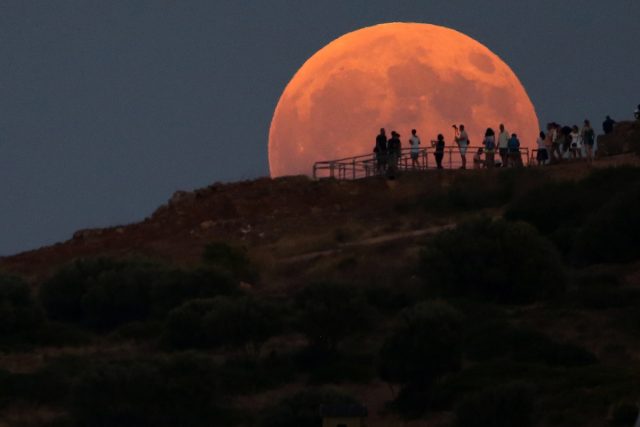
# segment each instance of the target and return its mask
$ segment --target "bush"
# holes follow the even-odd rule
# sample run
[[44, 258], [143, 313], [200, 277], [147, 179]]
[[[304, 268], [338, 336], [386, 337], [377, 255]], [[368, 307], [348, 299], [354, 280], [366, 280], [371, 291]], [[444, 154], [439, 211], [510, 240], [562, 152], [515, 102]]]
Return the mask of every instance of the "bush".
[[19, 278], [11, 276], [0, 275], [0, 345], [11, 345], [19, 343], [32, 343], [37, 331], [42, 327], [44, 319], [43, 313], [32, 296], [29, 286]]
[[381, 348], [379, 356], [379, 374], [382, 379], [389, 382], [405, 384], [410, 383], [430, 384], [436, 379], [445, 373], [458, 370], [461, 362], [462, 316], [453, 308], [442, 302], [425, 302], [401, 311], [392, 332], [385, 340]]
[[329, 282], [318, 282], [305, 287], [296, 295], [295, 300], [299, 315], [297, 325], [300, 331], [306, 335], [311, 345], [319, 349], [331, 352], [336, 350], [339, 343], [347, 337], [367, 329], [371, 322], [370, 309], [359, 289], [352, 285]]
[[77, 323], [99, 331], [107, 331], [127, 323], [146, 320], [150, 318], [164, 318], [168, 311], [190, 298], [210, 297], [237, 292], [237, 288], [231, 278], [224, 274], [211, 270], [201, 269], [190, 271], [176, 269], [170, 270], [154, 264], [131, 261], [118, 261], [104, 258], [88, 260], [81, 260], [63, 268], [41, 286], [39, 296], [49, 318], [53, 320]]
[[465, 340], [465, 354], [474, 361], [481, 361], [511, 359], [512, 361], [545, 364], [551, 366], [582, 366], [597, 363], [596, 357], [584, 348], [568, 343], [559, 343], [536, 331], [511, 326], [505, 323], [493, 321], [471, 327]]
[[601, 262], [628, 262], [640, 258], [640, 247], [637, 243], [640, 238], [640, 224], [633, 213], [640, 209], [640, 184], [620, 193], [601, 208], [587, 221], [577, 236], [574, 248], [574, 261], [579, 264], [591, 264]]
[[217, 375], [217, 367], [206, 358], [186, 354], [165, 359], [135, 360], [126, 360], [106, 362], [98, 362], [87, 367], [76, 381], [72, 391], [72, 415], [79, 425], [137, 427], [151, 426], [156, 427], [229, 425], [229, 415]]
[[246, 296], [238, 298], [220, 297], [210, 299], [192, 300], [175, 309], [170, 313], [164, 334], [164, 342], [174, 348], [214, 348], [222, 346], [243, 347], [249, 354], [258, 355], [261, 345], [269, 338], [281, 332], [283, 326], [282, 317], [282, 308], [268, 301]]
[[563, 268], [557, 252], [551, 244], [537, 233], [532, 227], [524, 223], [510, 223], [502, 220], [492, 221], [489, 218], [461, 224], [455, 229], [438, 234], [430, 244], [424, 248], [421, 254], [421, 270], [426, 282], [448, 295], [465, 296], [498, 302], [525, 303], [550, 297], [564, 290], [565, 278]]
[[616, 426], [631, 426], [635, 423], [639, 416], [638, 406], [634, 404], [630, 403], [620, 403], [613, 407], [611, 417], [611, 425]]
[[258, 280], [258, 271], [251, 262], [245, 250], [233, 247], [225, 243], [219, 242], [215, 242], [206, 245], [203, 254], [203, 261], [207, 264], [231, 273], [233, 276], [245, 281], [252, 282]]
[[330, 389], [325, 389], [315, 390], [306, 390], [285, 398], [276, 404], [264, 411], [260, 425], [262, 427], [321, 427], [323, 424], [319, 411], [320, 405], [349, 404], [357, 404], [356, 400], [350, 396]]
[[456, 425], [462, 427], [528, 427], [533, 425], [533, 392], [530, 386], [519, 384], [512, 384], [497, 387], [468, 396], [458, 405], [455, 411], [456, 419]]
[[561, 182], [549, 182], [534, 188], [512, 201], [507, 208], [504, 217], [509, 220], [518, 221], [526, 221], [533, 225], [542, 233], [550, 233], [562, 227], [572, 227], [579, 226], [591, 211], [597, 208], [600, 202], [589, 191], [585, 186], [573, 181], [563, 181]]
[[388, 382], [402, 384], [402, 388], [392, 404], [391, 408], [408, 418], [420, 417], [429, 406], [431, 389], [436, 380], [446, 374], [461, 369], [462, 315], [444, 302], [425, 302], [401, 311], [391, 333], [385, 340], [380, 350], [378, 370], [380, 378]]

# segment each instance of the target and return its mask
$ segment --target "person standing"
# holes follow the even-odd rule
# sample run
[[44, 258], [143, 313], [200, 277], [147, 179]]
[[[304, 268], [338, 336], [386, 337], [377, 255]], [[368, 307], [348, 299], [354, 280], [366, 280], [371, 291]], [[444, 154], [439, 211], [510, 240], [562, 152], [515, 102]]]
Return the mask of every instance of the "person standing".
[[586, 159], [588, 163], [592, 163], [594, 155], [595, 133], [593, 129], [590, 124], [589, 120], [585, 119], [583, 126], [580, 133], [582, 138], [582, 140], [586, 150]]
[[538, 165], [545, 165], [549, 157], [548, 153], [548, 149], [547, 142], [549, 141], [547, 137], [543, 131], [540, 131], [539, 135], [537, 139], [537, 150], [536, 159]]
[[389, 158], [388, 170], [388, 174], [390, 178], [394, 178], [397, 172], [398, 168], [398, 164], [400, 156], [401, 150], [400, 134], [392, 130], [391, 137], [387, 143]]
[[442, 165], [442, 161], [444, 154], [445, 144], [444, 137], [442, 134], [438, 134], [435, 143], [432, 140], [432, 145], [435, 145], [435, 151], [434, 155], [438, 169], [443, 169]]
[[605, 120], [602, 125], [603, 130], [604, 134], [609, 134], [613, 132], [613, 129], [616, 123], [616, 121], [612, 119], [609, 115], [607, 115]]
[[500, 124], [499, 127], [500, 132], [498, 136], [498, 144], [499, 154], [501, 158], [502, 167], [506, 167], [508, 162], [508, 147], [509, 133], [505, 129], [504, 124]]
[[462, 165], [460, 169], [466, 169], [466, 154], [469, 144], [469, 140], [468, 135], [463, 124], [461, 124], [459, 128], [454, 125], [455, 133], [456, 135], [455, 140], [459, 148], [460, 153], [461, 157]]
[[555, 122], [551, 124], [551, 128], [549, 132], [551, 136], [551, 150], [550, 157], [552, 162], [558, 161], [559, 163], [562, 159], [562, 154], [560, 150], [561, 138], [560, 125]]
[[381, 127], [380, 132], [377, 136], [374, 151], [376, 158], [378, 173], [381, 174], [386, 170], [388, 157], [387, 140], [385, 129]]
[[583, 157], [580, 155], [581, 147], [580, 141], [581, 139], [581, 133], [576, 124], [572, 128], [570, 135], [571, 141], [570, 149], [571, 151], [571, 158], [575, 160], [579, 157]]
[[484, 163], [485, 167], [489, 168], [493, 168], [494, 164], [495, 145], [495, 133], [492, 128], [487, 128], [483, 142], [484, 148], [485, 159]]
[[419, 148], [421, 142], [419, 137], [417, 136], [416, 129], [412, 129], [411, 132], [412, 135], [410, 139], [411, 150], [412, 168], [415, 169], [420, 167], [418, 160], [420, 151]]
[[516, 133], [513, 133], [510, 138], [508, 142], [508, 155], [509, 165], [512, 167], [518, 167], [522, 165], [520, 154], [520, 142], [518, 138]]

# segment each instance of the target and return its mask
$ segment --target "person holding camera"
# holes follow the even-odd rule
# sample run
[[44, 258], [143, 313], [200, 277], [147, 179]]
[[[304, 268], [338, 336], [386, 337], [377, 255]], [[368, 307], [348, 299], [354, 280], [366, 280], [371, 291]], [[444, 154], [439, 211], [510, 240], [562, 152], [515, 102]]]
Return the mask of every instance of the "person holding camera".
[[467, 132], [466, 132], [463, 124], [461, 124], [459, 128], [454, 124], [453, 127], [455, 131], [455, 141], [458, 145], [461, 156], [462, 165], [460, 169], [466, 169], [466, 155], [467, 149], [469, 145], [469, 140]]

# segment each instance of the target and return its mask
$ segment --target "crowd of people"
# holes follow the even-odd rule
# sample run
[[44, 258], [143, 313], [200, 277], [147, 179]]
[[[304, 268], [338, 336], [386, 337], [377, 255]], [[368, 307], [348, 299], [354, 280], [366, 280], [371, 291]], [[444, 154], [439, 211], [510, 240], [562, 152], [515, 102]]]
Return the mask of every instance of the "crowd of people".
[[[581, 159], [590, 163], [594, 160], [596, 134], [589, 120], [585, 119], [581, 127], [562, 125], [554, 122], [546, 124], [546, 132], [542, 129], [537, 138], [535, 160], [540, 166], [564, 161]], [[517, 133], [509, 133], [505, 128], [504, 124], [500, 124], [497, 134], [491, 127], [486, 129], [482, 143], [473, 156], [473, 168], [518, 167], [523, 165], [519, 139]], [[402, 146], [399, 133], [393, 131], [388, 139], [385, 129], [381, 128], [376, 140], [374, 151], [378, 173], [394, 176], [397, 172], [402, 153]], [[470, 145], [470, 140], [464, 125], [452, 125], [454, 132], [454, 139], [461, 162], [460, 169], [467, 169], [467, 152]], [[415, 129], [411, 129], [410, 146], [411, 168], [420, 170], [421, 141]], [[436, 139], [431, 141], [437, 169], [441, 169], [445, 151], [445, 140], [443, 134], [438, 134]], [[607, 115], [602, 125], [604, 134], [611, 134], [617, 122]], [[634, 113], [636, 118], [640, 120], [640, 104]]]
[[[474, 166], [492, 167], [497, 166], [522, 166], [520, 151], [520, 141], [515, 133], [510, 134], [505, 130], [504, 125], [500, 123], [497, 139], [494, 130], [489, 127], [485, 133], [483, 145], [474, 156]], [[382, 174], [386, 172], [389, 176], [394, 176], [398, 169], [398, 164], [402, 154], [402, 145], [400, 139], [400, 134], [395, 131], [391, 131], [391, 137], [387, 138], [386, 130], [382, 127], [376, 138], [374, 149], [378, 173]], [[461, 158], [461, 169], [467, 169], [467, 152], [470, 145], [470, 140], [464, 125], [453, 125], [454, 133], [454, 140]], [[411, 129], [410, 146], [410, 155], [413, 169], [420, 169], [419, 161], [421, 141], [415, 129]], [[431, 141], [437, 168], [441, 170], [445, 151], [445, 142], [443, 134], [438, 134], [436, 140]], [[500, 157], [499, 161], [494, 161], [494, 155], [496, 148]]]

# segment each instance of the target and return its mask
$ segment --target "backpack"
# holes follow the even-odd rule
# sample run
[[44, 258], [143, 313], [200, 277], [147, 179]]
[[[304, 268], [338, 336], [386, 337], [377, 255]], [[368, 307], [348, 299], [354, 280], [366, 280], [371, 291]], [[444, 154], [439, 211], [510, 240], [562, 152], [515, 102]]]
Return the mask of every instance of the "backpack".
[[485, 143], [485, 148], [488, 150], [494, 150], [495, 148], [495, 144], [494, 139], [488, 137]]

